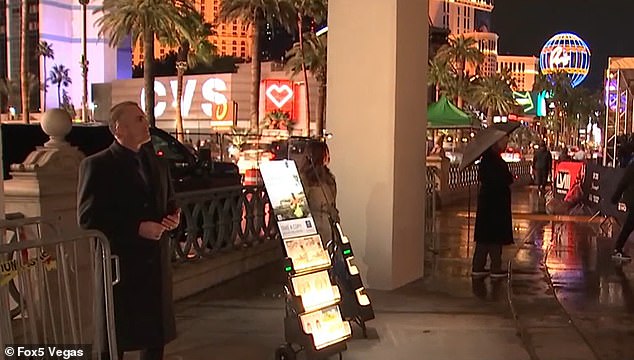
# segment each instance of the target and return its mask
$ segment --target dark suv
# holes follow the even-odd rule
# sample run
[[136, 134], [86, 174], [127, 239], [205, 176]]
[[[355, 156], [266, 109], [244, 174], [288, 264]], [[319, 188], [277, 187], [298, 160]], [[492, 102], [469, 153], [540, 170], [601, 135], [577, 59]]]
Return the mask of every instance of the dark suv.
[[[211, 161], [209, 152], [201, 149], [200, 153], [185, 146], [165, 131], [155, 128], [150, 128], [152, 144], [157, 155], [166, 159], [170, 165], [174, 186], [176, 192], [198, 190], [226, 186], [241, 185], [241, 178], [237, 167], [234, 163], [217, 162]], [[39, 124], [2, 123], [1, 127], [2, 135], [2, 147], [4, 179], [10, 179], [9, 169], [11, 164], [20, 163], [38, 146], [42, 146], [49, 138], [43, 131]], [[71, 145], [75, 146], [86, 155], [91, 155], [108, 147], [115, 140], [105, 124], [94, 125], [75, 124], [66, 139]]]

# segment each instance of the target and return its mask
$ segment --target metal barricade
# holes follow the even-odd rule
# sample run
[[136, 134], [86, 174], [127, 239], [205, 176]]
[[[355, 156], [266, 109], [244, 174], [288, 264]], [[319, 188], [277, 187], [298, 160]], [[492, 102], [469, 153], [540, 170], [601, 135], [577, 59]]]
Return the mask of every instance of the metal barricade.
[[[8, 344], [49, 345], [90, 345], [92, 354], [89, 358], [99, 359], [107, 357], [118, 360], [115, 330], [112, 286], [119, 280], [118, 259], [111, 255], [108, 241], [102, 233], [97, 231], [79, 231], [75, 234], [63, 236], [55, 222], [40, 218], [14, 218], [0, 221], [0, 228], [6, 236], [12, 234], [8, 241], [0, 242], [0, 345], [3, 350]], [[117, 279], [113, 282], [111, 260], [113, 260]], [[5, 352], [0, 350], [0, 360], [5, 360]]]

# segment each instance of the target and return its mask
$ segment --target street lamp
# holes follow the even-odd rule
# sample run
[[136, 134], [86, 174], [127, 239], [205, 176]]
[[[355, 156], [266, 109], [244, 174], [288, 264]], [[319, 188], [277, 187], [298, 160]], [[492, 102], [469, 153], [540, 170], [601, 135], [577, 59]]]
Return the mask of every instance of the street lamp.
[[80, 64], [82, 69], [82, 80], [83, 84], [82, 101], [82, 122], [84, 123], [88, 122], [88, 81], [87, 77], [88, 73], [87, 47], [87, 5], [89, 2], [89, 0], [78, 0], [82, 7], [82, 36], [81, 40], [82, 44], [82, 55]]

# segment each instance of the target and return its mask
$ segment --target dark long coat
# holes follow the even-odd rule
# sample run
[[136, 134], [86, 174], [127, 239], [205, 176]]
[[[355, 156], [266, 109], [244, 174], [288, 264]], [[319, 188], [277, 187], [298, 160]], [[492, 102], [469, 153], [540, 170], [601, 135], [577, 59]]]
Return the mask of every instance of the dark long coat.
[[513, 178], [507, 164], [499, 154], [490, 149], [483, 154], [479, 169], [479, 175], [480, 187], [478, 197], [478, 203], [475, 226], [475, 233], [474, 238], [476, 242], [507, 245], [513, 243], [512, 215], [511, 210], [511, 193], [510, 186], [513, 182]]
[[173, 194], [168, 167], [156, 157], [151, 149], [143, 148], [149, 183], [148, 187], [139, 173], [134, 153], [115, 142], [108, 148], [83, 160], [80, 166], [78, 193], [78, 222], [82, 228], [100, 230], [108, 237], [112, 253], [119, 256], [121, 280], [113, 289], [117, 343], [119, 351], [129, 351], [162, 346], [175, 338], [176, 333], [172, 297], [172, 281], [169, 236], [166, 232], [159, 241], [142, 238], [138, 234], [139, 224], [143, 221], [160, 221], [168, 214], [174, 212]]

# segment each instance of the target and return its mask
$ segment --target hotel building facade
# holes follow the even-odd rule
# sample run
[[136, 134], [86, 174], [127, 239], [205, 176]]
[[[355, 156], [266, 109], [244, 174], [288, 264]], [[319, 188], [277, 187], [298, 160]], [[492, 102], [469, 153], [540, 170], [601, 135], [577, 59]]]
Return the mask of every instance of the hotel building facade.
[[[195, 0], [195, 6], [203, 16], [204, 21], [212, 24], [216, 34], [208, 38], [217, 48], [219, 55], [237, 57], [249, 60], [251, 55], [252, 31], [250, 26], [244, 26], [240, 21], [235, 21], [225, 24], [221, 24], [217, 22], [221, 6], [222, 0]], [[135, 65], [143, 62], [143, 51], [142, 42], [134, 46], [132, 60]], [[162, 45], [157, 41], [155, 41], [155, 57], [160, 58], [169, 53], [172, 48]]]
[[497, 69], [498, 35], [491, 31], [491, 13], [494, 7], [493, 0], [429, 0], [429, 12], [430, 20], [434, 26], [449, 29], [452, 37], [460, 36], [471, 37], [476, 40], [478, 49], [482, 51], [485, 56], [484, 63], [480, 70], [483, 75], [489, 75], [495, 73]]
[[498, 55], [498, 59], [497, 70], [508, 69], [516, 81], [518, 87], [512, 90], [519, 91], [532, 91], [536, 76], [539, 72], [539, 59], [534, 56], [522, 56], [502, 55]]
[[[82, 57], [82, 8], [77, 0], [31, 0], [29, 4], [28, 46], [29, 72], [35, 75], [41, 84], [48, 78], [54, 65], [62, 65], [68, 69], [72, 84], [65, 89], [68, 93], [75, 108], [80, 110], [82, 98], [82, 73], [80, 64]], [[124, 42], [116, 48], [109, 48], [108, 39], [98, 37], [99, 29], [93, 24], [102, 15], [92, 13], [101, 6], [101, 0], [90, 1], [86, 9], [87, 25], [87, 59], [89, 63], [88, 84], [109, 82], [118, 78], [131, 77], [131, 47]], [[20, 23], [21, 13], [19, 0], [8, 0], [0, 4], [0, 78], [7, 78], [20, 83]], [[37, 112], [41, 110], [44, 100], [47, 108], [58, 107], [58, 96], [56, 87], [51, 85], [49, 81], [45, 100], [42, 91], [35, 90], [30, 97], [31, 110]], [[46, 59], [46, 68], [44, 68], [44, 59], [37, 56], [37, 44], [44, 40], [53, 47], [54, 59]], [[91, 100], [91, 89], [89, 84], [88, 100]]]

